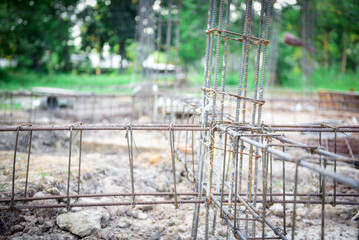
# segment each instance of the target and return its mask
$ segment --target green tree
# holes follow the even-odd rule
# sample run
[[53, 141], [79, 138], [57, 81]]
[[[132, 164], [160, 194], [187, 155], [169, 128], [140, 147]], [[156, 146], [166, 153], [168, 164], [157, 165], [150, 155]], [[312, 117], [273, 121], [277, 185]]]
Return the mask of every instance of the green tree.
[[[136, 15], [136, 5], [134, 1], [128, 0], [99, 0], [94, 7], [89, 6], [82, 11], [78, 16], [83, 21], [82, 28], [82, 49], [88, 52], [92, 49], [96, 49], [97, 53], [102, 57], [102, 51], [105, 43], [108, 43], [111, 48], [112, 52], [116, 52], [121, 55], [121, 59], [126, 58], [126, 45], [129, 39], [134, 39], [135, 35], [136, 23], [135, 19]], [[124, 71], [122, 60], [120, 64], [122, 73]]]
[[208, 11], [208, 1], [197, 1], [199, 2], [191, 1], [183, 1], [181, 21], [181, 31], [180, 40], [179, 55], [186, 67], [198, 63], [199, 61], [205, 54], [206, 36], [205, 31], [207, 28], [206, 22]]
[[1, 17], [0, 36], [0, 51], [1, 57], [5, 57], [9, 59], [15, 59], [18, 63], [18, 67], [23, 68], [28, 68], [36, 70], [44, 70], [48, 66], [47, 63], [55, 58], [56, 62], [53, 66], [56, 70], [70, 70], [71, 66], [70, 60], [71, 44], [70, 45], [71, 35], [69, 30], [73, 25], [72, 19], [78, 0], [18, 0], [16, 1], [9, 1], [1, 4], [0, 19]]
[[[132, 0], [112, 0], [111, 5], [110, 3], [109, 9], [111, 14], [110, 21], [108, 22], [110, 29], [116, 34], [116, 38], [112, 38], [112, 45], [115, 46], [117, 42], [119, 46], [119, 52], [118, 52], [122, 59], [126, 58], [126, 47], [129, 39], [135, 39], [136, 23], [135, 18], [137, 13], [136, 6], [136, 1]], [[121, 60], [121, 74], [124, 70], [123, 66], [123, 62]]]

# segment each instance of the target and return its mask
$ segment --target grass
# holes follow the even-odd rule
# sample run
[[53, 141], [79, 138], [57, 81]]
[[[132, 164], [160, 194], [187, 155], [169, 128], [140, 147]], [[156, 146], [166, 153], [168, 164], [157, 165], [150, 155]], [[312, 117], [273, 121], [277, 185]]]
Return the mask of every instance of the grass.
[[[348, 91], [348, 90], [359, 91], [359, 71], [355, 72], [348, 71], [348, 72], [343, 74], [333, 68], [327, 70], [321, 68], [314, 70], [313, 81], [312, 85], [307, 84], [307, 90], [313, 90], [315, 91], [319, 89], [337, 90], [341, 90]], [[299, 91], [302, 90], [302, 76], [301, 71], [297, 73], [293, 71], [290, 75], [290, 80], [282, 82], [281, 86], [277, 86], [278, 88], [282, 88], [290, 90], [295, 90]], [[198, 73], [189, 75], [190, 83], [192, 85], [203, 86], [203, 74]], [[226, 74], [226, 86], [233, 86], [233, 87], [238, 85], [239, 74]], [[248, 90], [254, 90], [254, 77], [253, 72], [248, 72]], [[219, 75], [218, 80], [220, 86], [221, 77]], [[213, 82], [214, 76], [212, 76], [212, 84]]]
[[2, 75], [0, 82], [0, 89], [7, 90], [9, 91], [22, 89], [29, 90], [34, 87], [48, 87], [70, 89], [74, 89], [82, 91], [109, 92], [116, 91], [110, 87], [113, 86], [119, 86], [125, 84], [131, 83], [131, 74], [127, 73], [123, 74], [113, 74], [91, 75], [80, 75], [60, 73], [61, 74], [45, 74], [33, 72], [25, 73], [17, 73], [9, 72]]
[[[5, 72], [0, 75], [0, 89], [9, 91], [22, 89], [29, 90], [33, 87], [48, 87], [69, 89], [73, 89], [82, 91], [105, 92], [117, 92], [122, 91], [119, 86], [130, 83], [133, 77], [130, 73], [120, 74], [116, 73], [97, 75], [87, 75], [67, 74], [63, 73], [57, 74], [47, 74], [32, 72], [25, 73]], [[359, 72], [349, 72], [342, 74], [334, 68], [327, 70], [317, 68], [314, 72], [314, 77], [313, 86], [306, 85], [308, 90], [326, 89], [333, 90], [350, 90], [359, 91]], [[281, 88], [293, 90], [302, 90], [302, 77], [300, 72], [294, 72], [290, 74], [290, 80], [282, 82]], [[190, 73], [186, 76], [191, 86], [198, 87], [203, 86], [203, 72], [199, 73]], [[226, 78], [226, 84], [228, 87], [232, 86], [236, 88], [238, 84], [239, 74], [227, 73]], [[248, 90], [254, 89], [254, 76], [253, 72], [248, 72]], [[221, 81], [221, 73], [218, 77], [219, 86]], [[212, 84], [214, 80], [214, 73], [212, 76]]]
[[13, 102], [13, 104], [12, 105], [7, 103], [8, 104], [0, 103], [0, 109], [3, 111], [7, 111], [20, 110], [21, 108], [21, 104], [17, 102]]
[[[312, 88], [307, 82], [308, 90], [326, 89], [331, 90], [340, 90], [349, 91], [347, 90], [359, 91], [359, 71], [355, 72], [349, 71], [343, 74], [333, 68], [326, 70], [322, 68], [314, 70], [313, 83]], [[283, 83], [283, 87], [296, 90], [302, 90], [302, 77], [301, 73], [291, 73], [291, 80]]]

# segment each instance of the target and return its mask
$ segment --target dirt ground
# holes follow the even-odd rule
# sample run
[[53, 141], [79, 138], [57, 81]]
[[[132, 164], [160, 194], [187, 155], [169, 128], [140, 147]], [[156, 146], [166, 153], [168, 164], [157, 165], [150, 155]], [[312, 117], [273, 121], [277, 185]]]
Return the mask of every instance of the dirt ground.
[[[109, 231], [109, 235], [117, 239], [190, 239], [193, 204], [184, 204], [177, 209], [172, 205], [138, 206], [132, 209], [131, 206], [105, 207], [111, 216], [103, 228]], [[101, 133], [97, 136], [84, 134], [83, 141], [83, 149], [81, 173], [82, 177], [81, 193], [96, 193], [131, 192], [127, 145], [123, 132], [116, 136], [104, 137], [105, 133]], [[160, 133], [152, 132], [150, 141], [148, 141], [148, 133], [140, 133], [135, 135], [137, 150], [134, 166], [135, 188], [136, 192], [172, 191], [172, 175], [168, 140]], [[34, 140], [35, 144], [31, 159], [29, 175], [29, 196], [37, 195], [65, 194], [67, 185], [68, 146], [59, 143], [68, 137], [64, 132], [57, 132], [51, 138], [56, 140], [51, 147], [45, 143], [35, 147], [38, 140]], [[27, 239], [35, 238], [52, 239], [72, 239], [78, 237], [58, 228], [55, 217], [66, 209], [43, 209], [41, 210], [24, 210], [16, 212], [14, 216], [4, 211], [2, 212], [1, 233], [4, 239], [16, 239], [20, 237]], [[0, 154], [2, 172], [0, 179], [2, 183], [8, 183], [1, 188], [2, 197], [8, 196], [11, 188], [11, 167], [13, 156], [13, 151], [2, 150]], [[27, 155], [23, 147], [17, 155], [16, 196], [23, 196]], [[178, 161], [177, 168], [177, 192], [194, 192], [193, 185], [187, 181], [183, 168]], [[76, 192], [77, 182], [76, 176], [78, 169], [78, 148], [75, 141], [73, 152], [71, 171], [71, 193]], [[170, 200], [166, 197], [138, 197], [135, 199], [144, 201], [163, 200]], [[86, 202], [108, 202], [111, 198], [82, 200]], [[27, 222], [25, 216], [32, 216], [41, 220]], [[45, 221], [50, 221], [54, 224], [50, 229], [43, 226]], [[40, 139], [50, 137], [41, 133], [33, 138]], [[226, 225], [218, 225], [222, 235], [226, 230]], [[87, 239], [95, 239], [98, 237], [95, 232]], [[130, 198], [118, 198], [117, 200], [130, 201]], [[45, 203], [58, 203], [54, 199]], [[40, 153], [45, 148], [47, 153]], [[77, 207], [74, 211], [80, 211]], [[66, 198], [59, 201], [64, 202]]]
[[[172, 205], [128, 206], [115, 206], [99, 208], [108, 212], [110, 218], [101, 220], [101, 228], [82, 239], [190, 239], [193, 213], [193, 204], [183, 204], [177, 209]], [[84, 132], [81, 172], [81, 193], [96, 193], [131, 192], [127, 145], [124, 131], [113, 133], [103, 131], [94, 133]], [[65, 195], [67, 187], [68, 145], [69, 132], [34, 132], [29, 175], [29, 196]], [[139, 192], [173, 191], [173, 181], [168, 136], [162, 133], [154, 132], [135, 132], [136, 146], [134, 168], [135, 190]], [[34, 210], [0, 211], [0, 239], [79, 239], [80, 237], [60, 228], [55, 220], [59, 214], [66, 213], [66, 209], [38, 209]], [[358, 206], [339, 205], [335, 207], [326, 204], [326, 239], [358, 239], [358, 219], [350, 220], [358, 213]], [[296, 239], [320, 239], [320, 222], [321, 205], [297, 204]], [[11, 191], [12, 165], [15, 133], [0, 133], [0, 192], [1, 198], [8, 198]], [[26, 176], [27, 146], [27, 133], [20, 133], [17, 164], [15, 197], [23, 196]], [[318, 175], [308, 170], [300, 168], [298, 192], [318, 192]], [[77, 189], [78, 155], [78, 136], [75, 132], [72, 154], [70, 193], [76, 194]], [[194, 185], [188, 181], [183, 165], [177, 160], [177, 192], [194, 192]], [[275, 204], [267, 208], [267, 217], [275, 226], [283, 226], [282, 204]], [[273, 161], [273, 192], [281, 192], [281, 161]], [[226, 239], [227, 225], [217, 216], [216, 232], [209, 239]], [[359, 170], [352, 167], [338, 165], [338, 172], [346, 176], [359, 180]], [[294, 165], [286, 164], [287, 191], [293, 191]], [[131, 198], [119, 197], [115, 198], [98, 198], [80, 199], [83, 202], [131, 201]], [[286, 204], [287, 236], [291, 236], [291, 220], [292, 204]], [[201, 207], [199, 235], [199, 239], [203, 239], [205, 214], [204, 207]], [[41, 204], [66, 203], [66, 198], [57, 200], [33, 201]], [[172, 199], [165, 197], [138, 197], [138, 200], [148, 201]], [[338, 191], [349, 193], [357, 192], [339, 184]], [[306, 136], [289, 134], [293, 139], [304, 140]], [[286, 113], [277, 113], [273, 118], [289, 117]], [[73, 208], [71, 212], [80, 212], [86, 208]], [[303, 120], [308, 119], [305, 114], [297, 118]], [[349, 117], [343, 122], [350, 123]], [[259, 186], [259, 192], [263, 190]], [[259, 203], [258, 209], [262, 209]]]

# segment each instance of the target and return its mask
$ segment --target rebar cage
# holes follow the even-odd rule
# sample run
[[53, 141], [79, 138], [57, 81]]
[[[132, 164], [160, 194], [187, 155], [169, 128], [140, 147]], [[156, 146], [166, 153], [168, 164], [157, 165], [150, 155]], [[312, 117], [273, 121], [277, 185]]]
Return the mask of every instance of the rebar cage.
[[[359, 185], [359, 176], [355, 167], [358, 162], [352, 148], [347, 156], [337, 154], [337, 143], [342, 135], [359, 133], [359, 125], [342, 125], [325, 123], [306, 125], [265, 124], [262, 120], [267, 47], [270, 43], [269, 38], [269, 22], [273, 4], [271, 0], [260, 0], [260, 9], [254, 10], [253, 6], [259, 2], [247, 0], [245, 4], [242, 33], [235, 32], [230, 28], [231, 0], [209, 0], [205, 69], [201, 100], [184, 96], [176, 96], [166, 92], [153, 102], [163, 101], [153, 105], [153, 111], [156, 115], [155, 121], [164, 123], [138, 124], [131, 123], [119, 124], [94, 124], [40, 125], [25, 124], [14, 126], [0, 126], [0, 132], [14, 132], [14, 154], [11, 160], [11, 179], [6, 179], [10, 186], [4, 189], [8, 197], [0, 199], [2, 210], [30, 209], [35, 208], [65, 208], [69, 211], [74, 207], [111, 206], [126, 205], [131, 206], [151, 204], [172, 204], [180, 210], [182, 204], [193, 204], [192, 238], [196, 240], [202, 231], [206, 240], [215, 234], [216, 225], [222, 220], [227, 224], [227, 239], [294, 239], [305, 235], [305, 229], [298, 229], [298, 205], [319, 206], [319, 213], [315, 218], [321, 221], [320, 228], [314, 232], [324, 240], [326, 232], [326, 210], [332, 206], [358, 207]], [[126, 192], [85, 194], [81, 192], [81, 166], [83, 134], [100, 131], [108, 134], [121, 132], [124, 134], [128, 153], [128, 165], [130, 180]], [[65, 131], [70, 134], [66, 141], [68, 147], [67, 186], [65, 195], [38, 196], [28, 196], [28, 188], [33, 134], [39, 131]], [[166, 135], [173, 177], [171, 181], [173, 191], [165, 192], [141, 192], [135, 187], [134, 166], [135, 139], [138, 131], [151, 131], [162, 132]], [[239, 70], [238, 88], [236, 92], [226, 90], [226, 67], [229, 53], [237, 43], [241, 49]], [[179, 160], [184, 168], [188, 179], [193, 184], [193, 188], [186, 192], [177, 191], [176, 172]], [[285, 135], [299, 133], [313, 133], [317, 138], [306, 144]], [[17, 164], [18, 147], [22, 144], [26, 149], [26, 165], [21, 169]], [[247, 87], [249, 80], [249, 64], [252, 60], [254, 64], [254, 91], [250, 92]], [[56, 204], [38, 204], [36, 200], [66, 199]], [[26, 178], [20, 189], [16, 178], [25, 171]], [[104, 202], [80, 202], [85, 198], [105, 198]], [[78, 160], [75, 177], [72, 169], [74, 158]], [[253, 33], [254, 21], [258, 21], [258, 33]], [[333, 144], [329, 147], [327, 136], [333, 136]], [[140, 199], [144, 196], [151, 196], [152, 201]], [[203, 219], [201, 217], [201, 206], [205, 212]], [[73, 154], [75, 144], [77, 157]], [[171, 1], [165, 4], [170, 9]], [[180, 4], [177, 11], [180, 18]], [[19, 141], [21, 134], [25, 141]]]

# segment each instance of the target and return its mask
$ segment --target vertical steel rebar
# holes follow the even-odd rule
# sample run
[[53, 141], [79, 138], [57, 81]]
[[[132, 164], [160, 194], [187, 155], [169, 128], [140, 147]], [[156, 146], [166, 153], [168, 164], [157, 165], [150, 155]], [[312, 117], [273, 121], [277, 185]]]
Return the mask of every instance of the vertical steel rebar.
[[211, 127], [211, 129], [209, 133], [210, 137], [209, 136], [210, 145], [209, 149], [210, 159], [207, 167], [207, 182], [206, 201], [206, 210], [205, 229], [205, 239], [208, 239], [209, 227], [209, 209], [211, 204], [212, 190], [213, 171], [214, 157], [214, 146], [215, 132], [213, 127]]
[[[319, 192], [322, 193], [322, 176], [319, 172]], [[319, 147], [323, 146], [322, 145], [322, 134], [323, 133], [319, 132]], [[322, 158], [320, 155], [319, 161], [319, 165], [321, 168], [322, 164]]]
[[[266, 56], [267, 52], [267, 46], [268, 45], [264, 44], [263, 49], [261, 75], [261, 79], [259, 93], [259, 100], [262, 101], [263, 99], [263, 89], [265, 77]], [[272, 4], [272, 0], [268, 0], [267, 7], [266, 19], [265, 24], [265, 35], [264, 40], [268, 40], [269, 28], [269, 23], [271, 8]], [[259, 105], [258, 110], [258, 114], [257, 123], [258, 125], [261, 124], [262, 105]]]
[[70, 184], [71, 166], [71, 160], [72, 144], [73, 126], [71, 126], [70, 129], [69, 146], [69, 151], [68, 170], [67, 193], [67, 211], [70, 211], [71, 207], [70, 198]]
[[78, 177], [78, 187], [77, 191], [78, 195], [80, 194], [80, 190], [81, 176], [81, 165], [82, 161], [81, 163], [82, 157], [82, 130], [80, 130], [80, 134], [79, 147], [79, 162]]
[[[321, 240], [324, 240], [325, 238], [325, 209], [326, 191], [326, 179], [325, 174], [322, 178], [322, 197], [321, 214]], [[324, 159], [324, 168], [326, 168], [326, 159]]]
[[[227, 33], [225, 33], [224, 45], [223, 56], [222, 76], [221, 89], [222, 92], [221, 101], [220, 121], [223, 121], [224, 113], [224, 98], [226, 73], [227, 65], [227, 59], [228, 47], [228, 43], [229, 39], [228, 38], [229, 34]], [[226, 23], [225, 30], [228, 31], [229, 27], [230, 14], [230, 10], [231, 0], [228, 0], [226, 10]]]
[[299, 162], [296, 162], [295, 172], [294, 185], [294, 201], [293, 205], [292, 222], [292, 240], [296, 239], [295, 238], [296, 220], [296, 211], [297, 195], [298, 177], [298, 170]]
[[171, 150], [172, 168], [173, 176], [174, 190], [174, 194], [175, 208], [178, 209], [177, 191], [176, 182], [176, 177], [175, 156], [174, 148], [175, 148], [174, 138], [173, 127], [173, 123], [170, 124], [169, 132], [170, 144]]
[[27, 164], [26, 171], [26, 176], [25, 185], [24, 196], [27, 197], [28, 181], [29, 174], [30, 160], [31, 151], [32, 139], [32, 131], [29, 132], [28, 150]]
[[[282, 178], [283, 184], [282, 182], [283, 202], [283, 230], [285, 235], [287, 234], [286, 227], [286, 187], [285, 183], [286, 179], [285, 172], [286, 172], [285, 161], [282, 161]], [[284, 145], [282, 151], [285, 152], [285, 148]]]
[[234, 192], [234, 198], [235, 196], [234, 203], [234, 232], [236, 231], [238, 227], [237, 224], [237, 212], [238, 194], [238, 158], [238, 149], [239, 137], [236, 137], [234, 141], [235, 142], [235, 146], [234, 151], [236, 152], [235, 155], [235, 171], [234, 169], [235, 178], [234, 183], [235, 181]]
[[15, 182], [16, 164], [16, 158], [17, 154], [18, 142], [19, 133], [21, 126], [18, 126], [16, 132], [15, 143], [14, 156], [13, 161], [12, 178], [12, 187], [11, 196], [10, 209], [13, 210], [15, 209], [15, 204], [14, 200], [15, 196]]
[[262, 214], [262, 239], [266, 238], [265, 237], [265, 212], [267, 205], [267, 190], [268, 172], [268, 152], [264, 151], [263, 156], [263, 191]]
[[133, 167], [134, 169], [133, 162], [133, 141], [134, 143], [133, 137], [133, 133], [131, 124], [130, 123], [127, 127], [126, 137], [127, 141], [128, 150], [129, 160], [130, 172], [131, 184], [132, 202], [132, 208], [136, 207], [135, 206], [135, 198], [134, 179], [134, 174]]
[[[247, 44], [249, 49], [248, 39], [248, 35], [250, 32], [251, 24], [252, 4], [252, 0], [247, 0], [246, 3], [246, 9], [244, 23], [244, 36], [242, 44], [241, 57], [240, 69], [239, 78], [238, 95], [242, 96], [243, 79], [244, 71], [247, 58], [247, 53], [248, 55], [247, 48]], [[241, 98], [237, 98], [235, 121], [236, 122], [238, 122], [240, 113]]]
[[220, 204], [221, 202], [220, 209], [220, 217], [223, 218], [223, 213], [222, 208], [223, 210], [224, 191], [225, 173], [226, 158], [227, 148], [227, 143], [228, 135], [227, 137], [227, 132], [226, 130], [225, 135], [224, 150], [223, 159], [222, 164], [223, 162], [222, 171], [222, 176], [221, 191], [221, 197]]
[[[203, 145], [203, 141], [207, 138], [207, 134], [201, 132], [200, 135], [199, 158], [198, 171], [197, 170], [198, 175], [198, 179], [196, 182], [196, 191], [198, 191], [198, 197], [201, 197], [202, 193], [203, 168], [204, 156], [205, 150]], [[212, 54], [211, 39], [212, 35], [208, 33], [207, 37], [206, 48], [206, 61], [204, 73], [204, 86], [205, 88], [209, 87], [208, 76], [210, 71], [209, 67], [210, 51]], [[195, 204], [194, 210], [194, 214], [192, 226], [192, 236], [194, 240], [198, 239], [197, 238], [199, 220], [200, 204]], [[203, 126], [207, 126], [208, 118], [208, 111], [205, 110], [206, 105], [208, 104], [208, 100], [206, 90], [203, 93], [203, 107], [204, 111], [203, 116], [200, 120], [200, 122]], [[213, 15], [213, 2], [216, 0], [209, 0], [208, 16], [207, 29], [208, 30], [212, 29]]]
[[[336, 206], [336, 198], [337, 186], [337, 182], [335, 178], [333, 184], [334, 185], [333, 188], [334, 193], [333, 198], [333, 204], [331, 205]], [[336, 155], [337, 151], [337, 128], [335, 128], [334, 139], [334, 152]], [[337, 161], [338, 160], [334, 159], [334, 173], [336, 173], [337, 169]]]

